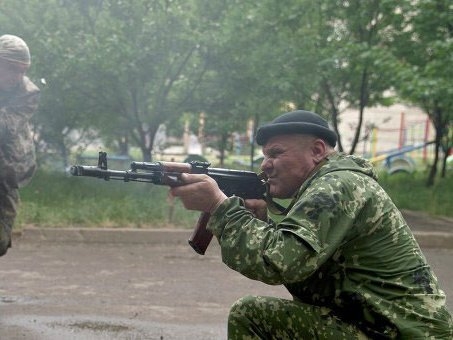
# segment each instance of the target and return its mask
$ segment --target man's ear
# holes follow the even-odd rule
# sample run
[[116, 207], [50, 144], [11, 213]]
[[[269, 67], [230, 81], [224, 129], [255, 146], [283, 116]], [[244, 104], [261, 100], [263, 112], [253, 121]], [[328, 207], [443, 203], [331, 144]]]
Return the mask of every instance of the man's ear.
[[315, 139], [312, 146], [313, 157], [314, 163], [318, 164], [325, 158], [327, 150], [327, 146], [325, 141], [321, 139]]

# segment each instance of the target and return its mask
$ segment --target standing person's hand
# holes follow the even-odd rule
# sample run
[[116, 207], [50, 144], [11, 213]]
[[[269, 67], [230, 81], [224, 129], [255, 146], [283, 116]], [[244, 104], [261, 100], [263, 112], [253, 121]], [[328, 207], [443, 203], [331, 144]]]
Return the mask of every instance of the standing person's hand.
[[189, 174], [183, 173], [180, 179], [183, 183], [183, 185], [174, 187], [170, 189], [171, 196], [172, 195], [180, 198], [185, 208], [191, 210], [196, 210], [211, 213], [224, 201], [227, 197], [219, 188], [214, 179], [204, 174]]

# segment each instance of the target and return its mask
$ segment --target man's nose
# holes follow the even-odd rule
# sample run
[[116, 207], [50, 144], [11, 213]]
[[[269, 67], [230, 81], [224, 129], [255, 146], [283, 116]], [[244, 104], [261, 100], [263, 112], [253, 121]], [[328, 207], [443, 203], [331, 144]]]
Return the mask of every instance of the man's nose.
[[265, 157], [264, 157], [262, 162], [261, 163], [260, 168], [262, 171], [266, 171], [265, 170], [270, 168], [271, 167], [271, 163], [269, 158]]

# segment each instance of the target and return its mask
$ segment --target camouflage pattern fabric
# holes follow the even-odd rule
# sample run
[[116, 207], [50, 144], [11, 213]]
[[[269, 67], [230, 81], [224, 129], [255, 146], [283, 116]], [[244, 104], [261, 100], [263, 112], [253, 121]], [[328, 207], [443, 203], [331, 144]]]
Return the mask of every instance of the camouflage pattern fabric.
[[328, 308], [309, 305], [298, 302], [273, 297], [253, 296], [246, 296], [235, 302], [230, 311], [228, 323], [228, 329], [229, 339], [268, 339], [277, 340], [312, 339], [331, 339], [342, 340], [369, 339], [362, 331], [352, 324], [346, 323], [333, 314]]
[[0, 58], [7, 61], [24, 65], [30, 65], [31, 61], [30, 51], [26, 43], [19, 37], [14, 35], [6, 34], [1, 36], [0, 37]]
[[16, 183], [11, 181], [11, 177], [1, 178], [0, 176], [0, 256], [4, 255], [9, 247], [11, 247], [11, 233], [16, 215], [19, 202], [19, 194]]
[[39, 100], [39, 89], [25, 76], [23, 83], [10, 91], [0, 91], [0, 256], [6, 253], [7, 249], [11, 244], [11, 231], [16, 215], [19, 202], [19, 197], [18, 188], [24, 186], [29, 182], [35, 171], [36, 167], [34, 145], [29, 124], [30, 119], [37, 108]]
[[10, 91], [4, 91], [0, 92], [0, 146], [1, 150], [0, 157], [0, 164], [2, 167], [7, 166], [13, 168], [16, 174], [16, 178], [20, 187], [26, 184], [31, 178], [36, 168], [34, 144], [31, 133], [30, 124], [30, 120], [37, 109], [39, 100], [39, 89], [25, 76], [23, 83]]
[[445, 305], [445, 296], [413, 235], [396, 206], [376, 181], [376, 175], [370, 163], [358, 157], [335, 154], [328, 157], [327, 162], [301, 186], [295, 198], [293, 207], [278, 224], [260, 221], [244, 208], [242, 200], [236, 197], [228, 198], [212, 215], [208, 227], [218, 239], [224, 263], [249, 278], [273, 285], [284, 284], [295, 300], [289, 301], [259, 297], [238, 301], [232, 309], [229, 324], [229, 339], [295, 339], [294, 334], [309, 334], [308, 338], [333, 339], [355, 334], [352, 338], [391, 339], [453, 339], [453, 320]]

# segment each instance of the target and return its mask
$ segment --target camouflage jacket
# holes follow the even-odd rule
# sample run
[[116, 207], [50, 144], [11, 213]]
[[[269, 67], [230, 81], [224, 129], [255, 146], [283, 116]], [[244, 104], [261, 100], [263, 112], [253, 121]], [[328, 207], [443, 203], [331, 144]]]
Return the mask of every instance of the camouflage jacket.
[[27, 77], [24, 77], [24, 81], [15, 88], [9, 91], [0, 91], [0, 180], [5, 180], [10, 183], [10, 186], [23, 186], [30, 180], [36, 168], [34, 144], [31, 133], [30, 124], [30, 120], [37, 109], [39, 100], [40, 92], [37, 86], [30, 81]]
[[212, 215], [208, 227], [218, 239], [221, 249], [223, 261], [231, 268], [250, 278], [274, 285], [283, 284], [297, 301], [329, 308], [342, 319], [356, 325], [372, 338], [421, 339], [452, 339], [452, 319], [445, 305], [445, 296], [410, 230], [398, 209], [377, 182], [375, 173], [370, 163], [358, 157], [335, 154], [328, 158], [326, 163], [301, 186], [294, 200], [292, 207], [279, 223], [267, 223], [254, 218], [244, 207], [242, 200], [236, 197], [228, 198]]

